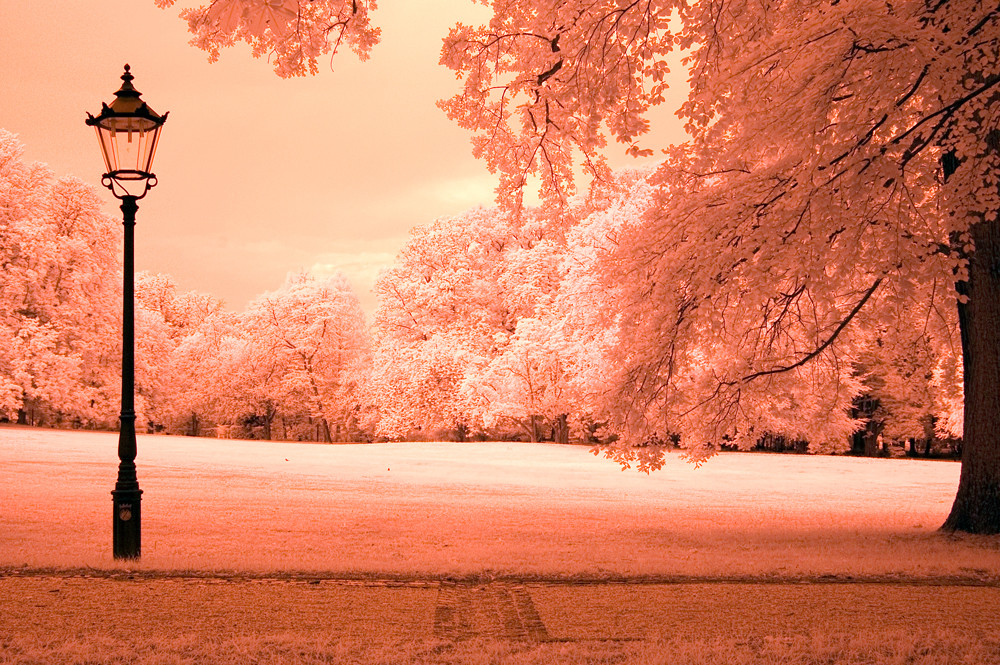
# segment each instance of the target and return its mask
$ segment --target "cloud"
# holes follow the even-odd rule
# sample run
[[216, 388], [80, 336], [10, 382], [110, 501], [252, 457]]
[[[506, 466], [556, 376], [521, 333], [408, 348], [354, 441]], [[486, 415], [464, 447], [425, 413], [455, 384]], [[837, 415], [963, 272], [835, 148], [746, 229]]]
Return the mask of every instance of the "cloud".
[[431, 183], [422, 193], [427, 197], [450, 206], [455, 206], [461, 211], [480, 205], [491, 205], [495, 199], [495, 189], [497, 185], [497, 176], [487, 173], [478, 173], [474, 175], [439, 180]]
[[371, 316], [377, 305], [377, 300], [373, 291], [374, 284], [381, 270], [389, 266], [395, 261], [396, 253], [385, 251], [360, 251], [358, 252], [329, 252], [319, 255], [314, 263], [307, 269], [309, 273], [319, 277], [340, 273], [346, 277], [356, 292], [363, 308]]

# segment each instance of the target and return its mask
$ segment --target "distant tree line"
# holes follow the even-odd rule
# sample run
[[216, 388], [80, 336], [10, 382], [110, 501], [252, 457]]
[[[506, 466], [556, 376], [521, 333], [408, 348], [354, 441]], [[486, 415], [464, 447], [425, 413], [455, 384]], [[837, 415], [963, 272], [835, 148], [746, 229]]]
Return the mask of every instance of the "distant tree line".
[[[507, 439], [625, 445], [640, 461], [689, 435], [652, 418], [661, 427], [631, 428], [623, 413], [621, 388], [647, 353], [662, 349], [663, 339], [638, 340], [627, 335], [628, 318], [640, 313], [639, 302], [653, 303], [651, 288], [684, 292], [685, 283], [657, 284], [654, 277], [621, 270], [622, 251], [639, 261], [647, 248], [631, 233], [648, 218], [657, 196], [650, 171], [624, 171], [563, 206], [513, 211], [481, 208], [415, 228], [408, 243], [376, 283], [379, 305], [369, 326], [349, 282], [341, 276], [291, 275], [280, 288], [260, 295], [241, 312], [230, 312], [213, 296], [179, 289], [168, 275], [145, 273], [136, 275], [136, 374], [138, 423], [151, 432], [224, 437], [329, 441], [420, 439]], [[42, 165], [25, 163], [14, 135], [0, 132], [0, 335], [0, 416], [29, 425], [107, 429], [117, 427], [120, 366], [120, 223], [103, 214], [94, 189], [72, 178], [57, 179]], [[953, 309], [935, 310], [938, 319], [888, 334], [881, 322], [860, 317], [840, 342], [837, 371], [806, 374], [754, 396], [755, 429], [747, 435], [722, 435], [712, 444], [718, 449], [793, 451], [848, 451], [860, 454], [946, 455], [957, 451], [961, 429], [961, 371]], [[701, 348], [695, 339], [683, 353], [693, 372], [710, 376], [715, 363], [740, 363], [739, 348], [724, 358], [708, 330]], [[725, 311], [731, 326], [744, 325], [760, 311]], [[905, 313], [915, 322], [926, 319], [934, 304], [928, 295], [927, 309]]]

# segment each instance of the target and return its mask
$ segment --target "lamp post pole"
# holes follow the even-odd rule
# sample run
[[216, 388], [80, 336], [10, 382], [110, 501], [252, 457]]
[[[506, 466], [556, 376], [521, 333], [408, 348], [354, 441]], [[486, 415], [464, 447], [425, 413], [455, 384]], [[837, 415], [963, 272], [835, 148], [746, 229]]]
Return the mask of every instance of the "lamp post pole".
[[138, 483], [135, 462], [137, 451], [135, 425], [134, 391], [134, 226], [138, 203], [158, 181], [151, 169], [160, 130], [168, 114], [159, 115], [146, 104], [132, 84], [133, 76], [127, 63], [121, 78], [123, 82], [112, 104], [103, 104], [98, 116], [88, 114], [87, 125], [95, 127], [107, 170], [101, 181], [121, 202], [124, 231], [123, 274], [122, 389], [118, 455], [120, 460], [115, 488], [112, 492], [114, 509], [113, 526], [113, 554], [116, 559], [134, 559], [141, 556], [141, 490]]
[[135, 428], [134, 395], [134, 238], [135, 216], [138, 207], [137, 197], [127, 195], [122, 197], [121, 209], [123, 213], [124, 241], [123, 270], [122, 390], [118, 455], [120, 460], [116, 485], [112, 493], [114, 506], [113, 537], [113, 554], [115, 558], [139, 558], [141, 551], [141, 491], [137, 479], [135, 461], [137, 452]]

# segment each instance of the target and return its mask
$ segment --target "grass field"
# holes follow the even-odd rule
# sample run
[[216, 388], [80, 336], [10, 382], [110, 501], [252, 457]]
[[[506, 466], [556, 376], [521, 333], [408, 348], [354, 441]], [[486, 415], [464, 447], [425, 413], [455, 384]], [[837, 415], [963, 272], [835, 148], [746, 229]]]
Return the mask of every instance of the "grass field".
[[182, 635], [168, 638], [138, 638], [124, 643], [108, 639], [58, 641], [42, 639], [0, 641], [0, 665], [49, 665], [55, 663], [98, 665], [184, 665], [204, 663], [214, 665], [331, 665], [390, 665], [402, 663], [417, 665], [706, 665], [993, 665], [1000, 663], [1000, 641], [989, 636], [971, 643], [965, 635], [957, 636], [933, 630], [917, 635], [895, 630], [879, 630], [865, 636], [833, 635], [745, 638], [699, 636], [626, 643], [561, 643], [540, 645], [489, 640], [474, 640], [455, 644], [430, 639], [391, 644], [367, 641], [315, 638], [306, 640], [293, 635], [266, 637], [240, 635], [223, 637], [208, 643]]
[[[0, 665], [249, 663], [662, 664], [1000, 664], [1000, 642], [992, 628], [1000, 576], [1000, 539], [938, 534], [957, 485], [959, 466], [951, 462], [725, 453], [698, 469], [671, 454], [664, 469], [649, 476], [624, 470], [581, 447], [523, 443], [326, 445], [139, 436], [138, 472], [143, 495], [143, 556], [140, 562], [116, 563], [111, 556], [111, 491], [117, 470], [117, 435], [0, 426]], [[505, 618], [488, 614], [508, 594], [531, 600], [551, 639], [524, 641], [504, 637]], [[448, 608], [502, 632], [460, 639], [438, 629], [459, 617], [440, 613]]]
[[[649, 475], [622, 469], [582, 447], [523, 443], [421, 443], [334, 445], [139, 436], [137, 466], [143, 494], [143, 557], [139, 569], [266, 572], [309, 571], [348, 574], [569, 577], [664, 576], [1000, 576], [1000, 546], [997, 539], [943, 535], [936, 531], [948, 512], [957, 484], [959, 464], [947, 462], [756, 454], [723, 454], [698, 469], [671, 454], [664, 469]], [[0, 566], [116, 568], [110, 554], [111, 496], [117, 469], [116, 434], [0, 427]]]

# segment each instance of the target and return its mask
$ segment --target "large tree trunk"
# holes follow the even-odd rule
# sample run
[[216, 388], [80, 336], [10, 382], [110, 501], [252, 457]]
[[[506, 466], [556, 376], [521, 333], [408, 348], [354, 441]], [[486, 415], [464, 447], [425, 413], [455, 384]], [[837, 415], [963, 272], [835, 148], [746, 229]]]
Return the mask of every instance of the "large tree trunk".
[[957, 496], [943, 529], [984, 534], [1000, 534], [1000, 221], [980, 221], [969, 229], [975, 248], [969, 259], [969, 282], [958, 284], [959, 293], [968, 295], [968, 303], [958, 305], [963, 355], [964, 379], [964, 420], [961, 475]]

